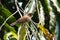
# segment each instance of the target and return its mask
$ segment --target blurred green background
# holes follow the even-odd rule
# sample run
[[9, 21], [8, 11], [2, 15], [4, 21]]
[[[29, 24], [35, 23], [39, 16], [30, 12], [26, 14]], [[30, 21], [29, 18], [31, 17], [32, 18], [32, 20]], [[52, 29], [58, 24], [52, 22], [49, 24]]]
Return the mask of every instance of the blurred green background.
[[[36, 0], [17, 0], [18, 1], [18, 6], [20, 6], [20, 4], [19, 3], [21, 3], [22, 2], [22, 6], [21, 7], [19, 7], [21, 9], [21, 7], [23, 8], [24, 11], [26, 11], [28, 7], [28, 11], [27, 11], [27, 14], [28, 12], [32, 11], [33, 14], [33, 18], [32, 19], [34, 22], [39, 23], [40, 22], [41, 24], [44, 25], [45, 28], [49, 31], [49, 33], [50, 33], [55, 36], [55, 40], [60, 40], [60, 0], [37, 0], [37, 5], [33, 3], [36, 2]], [[0, 40], [19, 40], [17, 38], [18, 37], [18, 31], [19, 31], [20, 40], [47, 40], [47, 39], [49, 40], [48, 38], [45, 37], [45, 35], [42, 33], [42, 31], [41, 31], [42, 30], [36, 27], [36, 25], [33, 24], [34, 23], [28, 22], [28, 23], [25, 23], [25, 26], [24, 26], [24, 24], [22, 25], [21, 24], [17, 24], [13, 26], [10, 26], [10, 24], [17, 20], [17, 19], [20, 18], [20, 16], [19, 13], [17, 13], [14, 15], [9, 20], [8, 19], [4, 26], [2, 28], [0, 32]], [[15, 0], [0, 0], [0, 27], [3, 23], [9, 16], [12, 15], [17, 9], [15, 4]], [[37, 5], [38, 5], [39, 14], [38, 14], [38, 12], [37, 12]], [[27, 29], [25, 29], [25, 26], [27, 26]], [[19, 29], [21, 27], [21, 30], [19, 31]], [[22, 11], [21, 14], [23, 15]], [[40, 15], [38, 16], [38, 15]], [[41, 17], [39, 18], [39, 17]], [[34, 33], [34, 32], [36, 32]], [[26, 35], [26, 34], [28, 34]], [[34, 37], [34, 39], [33, 38]], [[44, 37], [42, 38], [42, 37]], [[30, 2], [29, 1], [30, 1]], [[29, 4], [28, 3], [29, 3]], [[28, 4], [28, 5], [27, 4]], [[26, 6], [27, 5], [27, 6]], [[31, 9], [32, 8], [32, 9]]]

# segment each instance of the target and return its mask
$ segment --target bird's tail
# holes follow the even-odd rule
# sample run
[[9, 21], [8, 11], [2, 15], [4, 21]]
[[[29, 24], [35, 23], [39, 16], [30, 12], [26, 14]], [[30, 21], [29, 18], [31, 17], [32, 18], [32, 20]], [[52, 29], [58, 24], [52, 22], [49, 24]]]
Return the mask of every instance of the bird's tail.
[[14, 22], [9, 25], [13, 26], [18, 23], [17, 22], [17, 21]]

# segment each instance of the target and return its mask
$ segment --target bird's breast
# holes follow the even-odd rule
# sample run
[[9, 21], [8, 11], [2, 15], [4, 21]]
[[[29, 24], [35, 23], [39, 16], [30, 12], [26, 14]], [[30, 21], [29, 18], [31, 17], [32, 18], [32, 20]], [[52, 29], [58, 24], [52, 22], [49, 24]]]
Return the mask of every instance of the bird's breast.
[[22, 17], [18, 19], [18, 22], [21, 23], [26, 23], [24, 22], [28, 21], [28, 17]]

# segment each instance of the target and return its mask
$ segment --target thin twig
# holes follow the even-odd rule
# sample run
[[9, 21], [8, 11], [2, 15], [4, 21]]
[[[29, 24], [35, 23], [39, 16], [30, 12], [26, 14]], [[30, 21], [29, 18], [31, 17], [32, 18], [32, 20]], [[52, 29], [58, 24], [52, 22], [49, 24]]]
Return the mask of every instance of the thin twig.
[[25, 14], [23, 10], [19, 9], [21, 12]]
[[38, 6], [38, 0], [36, 0], [37, 11], [38, 13], [39, 22], [40, 24], [40, 18], [39, 14], [40, 14]]
[[19, 11], [15, 11], [13, 14], [8, 17], [0, 27], [0, 31], [3, 26], [4, 26], [8, 19], [9, 19]]
[[[26, 9], [29, 4], [31, 0], [29, 0], [24, 9]], [[26, 13], [26, 11], [24, 11], [24, 16]]]
[[15, 4], [18, 12], [19, 12], [19, 13], [22, 18], [22, 14], [20, 13], [18, 5], [17, 4], [18, 2], [19, 1], [15, 0]]
[[[21, 8], [20, 11], [25, 14], [24, 15], [27, 13], [23, 9], [22, 7], [20, 7]], [[22, 9], [22, 10], [21, 10]]]
[[19, 40], [20, 36], [19, 33], [20, 35], [21, 25], [18, 29], [18, 36], [17, 40]]
[[23, 12], [24, 12], [24, 9], [21, 7], [20, 7]]
[[[30, 38], [30, 33], [28, 27], [26, 27], [30, 25], [26, 24], [25, 27], [27, 35], [28, 36], [29, 36]], [[30, 39], [27, 37], [28, 40]]]
[[26, 8], [29, 4], [31, 0], [29, 0], [25, 7]]

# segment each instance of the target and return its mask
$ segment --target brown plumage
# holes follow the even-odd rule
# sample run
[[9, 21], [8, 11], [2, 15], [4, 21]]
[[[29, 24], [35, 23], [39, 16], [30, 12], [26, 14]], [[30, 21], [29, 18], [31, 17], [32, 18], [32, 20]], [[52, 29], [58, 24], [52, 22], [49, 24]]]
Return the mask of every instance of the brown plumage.
[[18, 23], [24, 23], [31, 20], [31, 19], [33, 15], [34, 14], [31, 13], [27, 14], [23, 16], [11, 24], [10, 25], [12, 26]]

